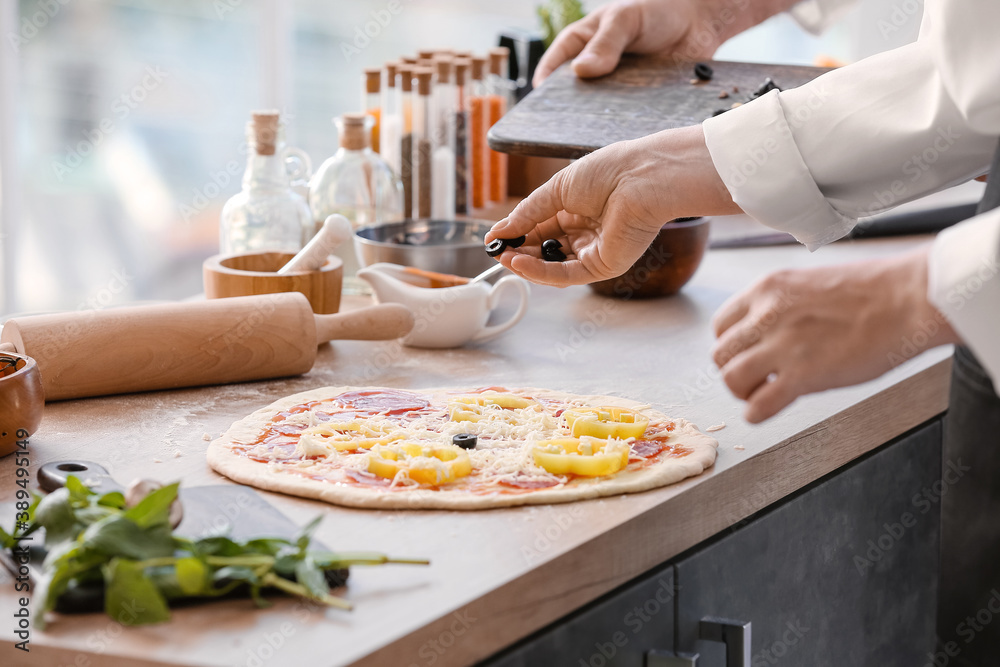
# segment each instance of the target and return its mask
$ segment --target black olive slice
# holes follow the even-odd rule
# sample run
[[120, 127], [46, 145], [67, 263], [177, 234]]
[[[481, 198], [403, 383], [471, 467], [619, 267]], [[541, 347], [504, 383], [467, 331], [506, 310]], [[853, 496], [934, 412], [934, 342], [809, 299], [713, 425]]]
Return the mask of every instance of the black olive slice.
[[486, 252], [491, 257], [496, 257], [503, 253], [507, 246], [507, 242], [499, 238], [489, 242], [486, 246]]
[[464, 433], [453, 436], [452, 441], [453, 444], [464, 449], [475, 449], [478, 441], [478, 436], [474, 434]]

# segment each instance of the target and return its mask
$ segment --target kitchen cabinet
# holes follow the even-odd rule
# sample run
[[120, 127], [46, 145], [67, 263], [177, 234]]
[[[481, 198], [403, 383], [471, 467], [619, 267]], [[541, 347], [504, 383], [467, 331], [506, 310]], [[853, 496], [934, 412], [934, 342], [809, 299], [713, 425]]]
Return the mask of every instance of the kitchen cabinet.
[[697, 667], [726, 667], [727, 653], [723, 643], [699, 639], [701, 620], [712, 616], [749, 624], [749, 652], [732, 664], [751, 667], [774, 665], [911, 667], [933, 651], [940, 536], [940, 496], [962, 471], [954, 466], [942, 481], [941, 419], [935, 419], [755, 515], [748, 518], [506, 651], [501, 657], [483, 663], [489, 667], [637, 667], [674, 665], [665, 659], [644, 661], [648, 652], [698, 654]]

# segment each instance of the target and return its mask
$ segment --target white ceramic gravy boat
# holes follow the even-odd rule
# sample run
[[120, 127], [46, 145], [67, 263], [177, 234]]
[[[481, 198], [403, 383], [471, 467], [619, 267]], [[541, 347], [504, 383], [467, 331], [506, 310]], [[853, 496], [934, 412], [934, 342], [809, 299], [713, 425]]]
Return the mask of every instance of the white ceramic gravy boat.
[[[517, 276], [506, 276], [493, 285], [486, 281], [433, 288], [431, 280], [404, 266], [388, 263], [376, 263], [358, 271], [357, 276], [372, 286], [377, 303], [399, 303], [408, 307], [414, 314], [415, 324], [411, 332], [401, 340], [403, 344], [414, 347], [435, 348], [458, 347], [469, 341], [486, 341], [504, 332], [521, 320], [527, 309], [529, 298], [529, 284]], [[516, 313], [503, 323], [487, 326], [491, 312], [497, 307], [501, 294], [506, 290], [514, 290], [518, 295], [519, 301]]]

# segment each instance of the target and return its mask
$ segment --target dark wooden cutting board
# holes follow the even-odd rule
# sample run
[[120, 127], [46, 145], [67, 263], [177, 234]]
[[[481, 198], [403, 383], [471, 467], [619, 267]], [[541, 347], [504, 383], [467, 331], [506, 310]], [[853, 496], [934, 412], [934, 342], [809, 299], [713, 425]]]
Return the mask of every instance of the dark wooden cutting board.
[[[614, 142], [642, 137], [662, 130], [699, 124], [718, 109], [727, 109], [735, 102], [742, 102], [769, 77], [783, 89], [797, 87], [828, 71], [824, 68], [717, 61], [707, 61], [714, 70], [713, 80], [694, 85], [693, 63], [673, 59], [625, 55], [614, 73], [595, 79], [578, 79], [567, 63], [559, 68], [543, 84], [510, 110], [489, 132], [489, 144], [495, 150], [514, 154], [566, 158], [578, 158]], [[720, 91], [726, 91], [728, 98], [720, 99]]]

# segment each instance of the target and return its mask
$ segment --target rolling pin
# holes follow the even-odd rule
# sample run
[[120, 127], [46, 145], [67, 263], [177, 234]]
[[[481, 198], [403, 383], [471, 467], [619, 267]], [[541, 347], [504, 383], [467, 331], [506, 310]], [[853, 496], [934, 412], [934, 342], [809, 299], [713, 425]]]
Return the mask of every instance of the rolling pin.
[[305, 295], [294, 292], [188, 302], [151, 305], [22, 317], [7, 320], [0, 335], [0, 345], [36, 359], [47, 401], [275, 378], [308, 373], [316, 359], [318, 345], [334, 339], [389, 340], [408, 334], [414, 323], [412, 312], [399, 304], [383, 304], [341, 314], [315, 315]]

